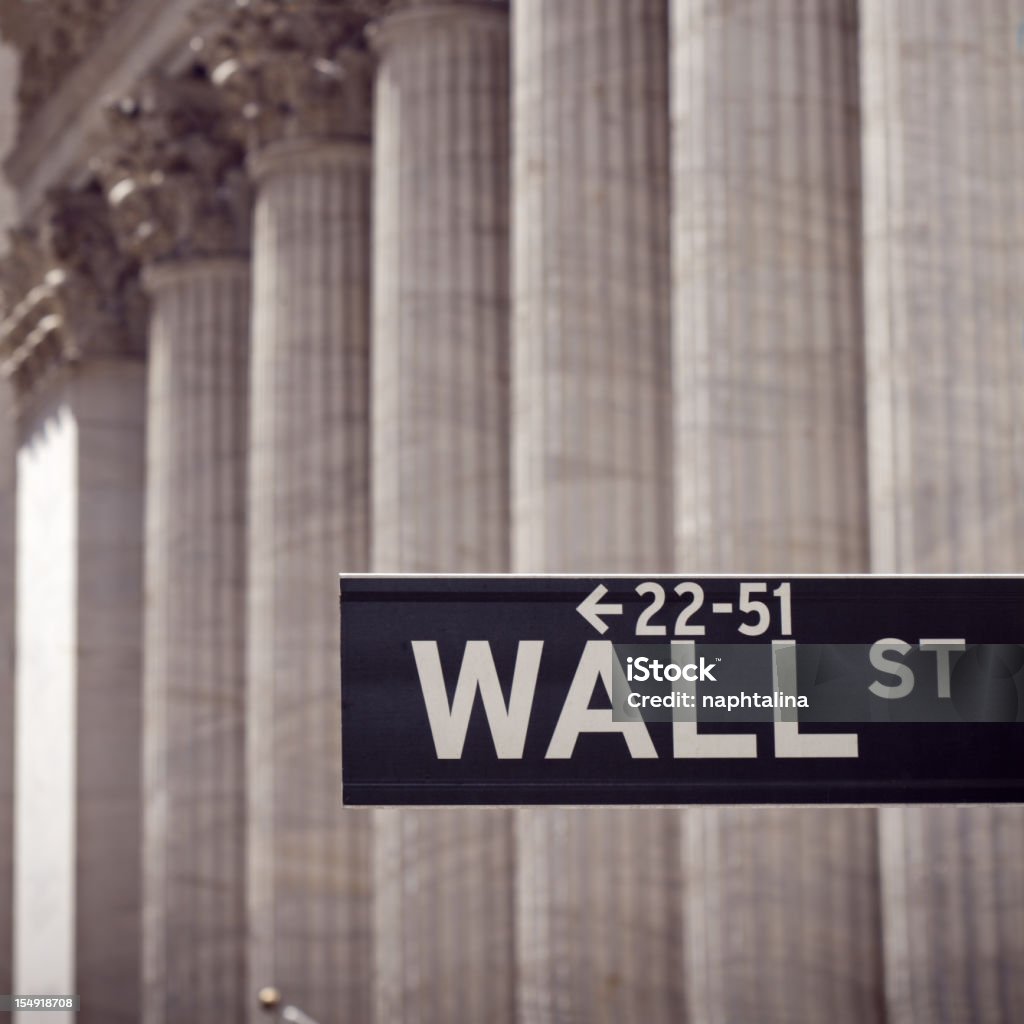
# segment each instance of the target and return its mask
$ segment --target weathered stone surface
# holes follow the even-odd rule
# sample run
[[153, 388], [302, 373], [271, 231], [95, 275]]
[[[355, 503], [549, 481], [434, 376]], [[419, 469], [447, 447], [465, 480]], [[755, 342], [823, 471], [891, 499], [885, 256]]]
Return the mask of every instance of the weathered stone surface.
[[[698, 1], [674, 3], [672, 24], [673, 232], [677, 562], [689, 572], [860, 572], [867, 568], [866, 462], [864, 444], [859, 225], [860, 207], [856, 4], [842, 1], [813, 7], [791, 0], [765, 5], [707, 5]], [[706, 809], [686, 812], [685, 825], [687, 979], [693, 1020], [782, 1022], [828, 1018], [849, 1023], [882, 1020], [876, 822], [871, 810]]]
[[516, 570], [626, 572], [663, 571], [671, 564], [671, 436], [667, 66], [665, 5], [657, 0], [616, 0], [600, 5], [574, 0], [554, 5], [538, 0], [514, 4], [514, 332], [514, 555]]
[[[14, 687], [16, 598], [15, 577], [16, 535], [16, 440], [13, 396], [8, 381], [0, 379], [0, 991], [11, 992], [12, 941], [13, 935], [12, 892], [13, 852]], [[16, 124], [15, 97], [17, 66], [15, 54], [0, 41], [0, 154], [6, 153], [14, 137]], [[14, 220], [14, 194], [5, 181], [0, 180], [0, 231]], [[3, 295], [4, 279], [0, 272], [0, 319], [6, 315], [6, 299]], [[5, 240], [0, 239], [0, 253], [6, 249]]]
[[370, 812], [340, 807], [340, 774], [338, 572], [369, 569], [369, 447], [370, 155], [368, 144], [295, 141], [270, 147], [253, 162], [258, 181], [253, 244], [253, 308], [250, 461], [250, 575], [248, 607], [249, 865], [250, 974], [254, 988], [272, 983], [316, 1019], [372, 1020], [372, 849]]
[[11, 993], [12, 977], [13, 897], [14, 749], [15, 644], [14, 637], [16, 610], [15, 564], [16, 552], [16, 424], [13, 399], [8, 381], [0, 380], [0, 987]]
[[191, 259], [148, 267], [145, 278], [151, 297], [147, 438], [145, 561], [147, 599], [144, 618], [144, 907], [143, 1021], [150, 1024], [242, 1022], [252, 999], [246, 972], [245, 619], [248, 425], [250, 264], [246, 259]]
[[[379, 60], [375, 116], [373, 366], [373, 564], [374, 571], [500, 571], [508, 568], [508, 129], [508, 12], [492, 5], [438, 3], [391, 12], [372, 26], [371, 38]], [[512, 1022], [515, 1011], [512, 824], [509, 811], [378, 812], [375, 819], [377, 1014], [379, 1020]]]
[[[518, 0], [513, 5], [514, 224], [513, 507], [514, 568], [518, 571], [664, 572], [671, 567], [671, 433], [668, 145], [666, 5], [660, 1]], [[660, 811], [532, 810], [517, 818], [520, 1000], [525, 1019], [542, 1023], [625, 1019], [675, 1023], [684, 1012], [680, 950], [682, 918], [678, 817]]]
[[[987, 573], [1024, 571], [1024, 450], [1019, 397], [1024, 391], [1023, 298], [1019, 254], [1024, 251], [1024, 129], [1018, 99], [1024, 90], [1020, 16], [998, 0], [980, 0], [969, 8], [946, 2], [931, 9], [868, 0], [862, 4], [861, 59], [864, 106], [866, 322], [873, 569], [878, 571]], [[1008, 1024], [1024, 1013], [1024, 988], [1019, 965], [1024, 955], [1024, 865], [1024, 812], [1019, 808], [885, 809], [880, 820], [888, 1020], [897, 1024], [925, 1019], [972, 1020]]]
[[32, 226], [16, 230], [0, 269], [2, 370], [15, 395], [19, 411], [16, 599], [19, 610], [15, 678], [15, 764], [13, 992], [78, 991], [92, 1020], [137, 1021], [139, 1012], [139, 969], [141, 794], [138, 777], [141, 655], [141, 535], [144, 426], [141, 319], [144, 309], [133, 262], [123, 257], [114, 242], [101, 189], [94, 184], [52, 191]]
[[142, 537], [145, 422], [145, 369], [141, 362], [97, 356], [64, 373], [21, 414], [18, 458], [17, 567], [16, 767], [14, 991], [24, 993], [77, 992], [82, 999], [81, 1022], [133, 1024], [140, 1019], [141, 833], [140, 739], [141, 735]]
[[373, 37], [379, 56], [375, 131], [374, 320], [374, 565], [376, 571], [499, 571], [508, 567], [509, 336], [508, 14], [482, 5], [437, 5], [400, 12], [374, 25]]

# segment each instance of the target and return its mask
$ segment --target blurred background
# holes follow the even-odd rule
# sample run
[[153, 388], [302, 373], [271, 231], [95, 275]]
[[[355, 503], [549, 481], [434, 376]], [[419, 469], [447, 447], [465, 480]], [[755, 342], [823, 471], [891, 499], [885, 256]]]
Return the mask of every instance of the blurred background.
[[1024, 562], [1024, 6], [1017, 0], [76, 0], [0, 0], [0, 149], [7, 149], [0, 218], [7, 227], [0, 292], [0, 992], [80, 994], [79, 1022], [215, 1023], [264, 1019], [255, 992], [270, 984], [321, 1024], [618, 1022], [708, 1024], [1012, 1024], [1024, 1018], [1024, 809], [1013, 807], [355, 811], [341, 809], [337, 572], [1022, 572]]

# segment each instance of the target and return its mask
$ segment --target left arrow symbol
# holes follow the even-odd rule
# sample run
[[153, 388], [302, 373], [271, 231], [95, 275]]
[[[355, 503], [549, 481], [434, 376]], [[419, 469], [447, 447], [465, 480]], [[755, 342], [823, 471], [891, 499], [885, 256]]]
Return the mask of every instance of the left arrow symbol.
[[581, 615], [599, 634], [604, 634], [609, 626], [602, 620], [602, 615], [621, 615], [623, 610], [621, 604], [600, 604], [601, 600], [608, 592], [605, 586], [599, 584], [576, 609]]

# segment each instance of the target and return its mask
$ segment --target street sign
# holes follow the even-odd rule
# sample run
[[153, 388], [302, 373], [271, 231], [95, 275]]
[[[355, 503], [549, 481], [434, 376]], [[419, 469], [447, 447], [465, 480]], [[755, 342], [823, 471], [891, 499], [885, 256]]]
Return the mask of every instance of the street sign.
[[833, 804], [931, 802], [1018, 802], [1024, 800], [1024, 577], [748, 576], [699, 577], [341, 576], [342, 801], [347, 805]]

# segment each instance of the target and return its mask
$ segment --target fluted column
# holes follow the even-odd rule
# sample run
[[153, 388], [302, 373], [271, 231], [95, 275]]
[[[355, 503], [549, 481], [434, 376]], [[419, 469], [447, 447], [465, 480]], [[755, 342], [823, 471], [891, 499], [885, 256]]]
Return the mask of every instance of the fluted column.
[[[429, 2], [395, 3], [371, 31], [379, 62], [376, 88], [374, 205], [373, 566], [376, 571], [505, 571], [508, 566], [508, 15], [504, 2]], [[510, 1022], [514, 1019], [516, 970], [513, 940], [513, 844], [510, 812], [464, 810], [377, 812], [375, 851], [377, 967], [376, 1011], [379, 1022]]]
[[696, 0], [673, 0], [672, 43], [674, 352], [677, 400], [676, 519], [678, 554], [687, 571], [819, 572], [864, 570], [867, 562], [860, 253], [860, 173], [856, 3], [846, 0], [810, 5], [793, 0], [770, 4], [709, 5]]
[[311, 1014], [370, 1018], [371, 952], [370, 813], [340, 808], [341, 755], [338, 704], [337, 572], [368, 569], [368, 461], [369, 149], [362, 144], [266, 153], [256, 165], [259, 188], [254, 237], [254, 284], [251, 583], [250, 598], [250, 758], [252, 837], [250, 861], [254, 983], [273, 980]]
[[615, 0], [597, 5], [581, 0], [522, 0], [514, 6], [514, 330], [514, 557], [518, 571], [658, 572], [668, 568], [672, 557], [671, 524], [668, 226], [668, 133], [665, 0]]
[[[678, 563], [689, 572], [863, 572], [867, 563], [860, 275], [857, 22], [854, 2], [709, 4], [696, 0], [672, 0], [672, 125], [676, 530]], [[844, 1022], [880, 1020], [881, 974], [875, 814], [866, 810], [705, 809], [685, 815], [687, 962], [691, 1015], [697, 1021], [828, 1019]]]
[[208, 34], [203, 49], [215, 79], [249, 123], [250, 168], [256, 189], [253, 237], [253, 270], [248, 631], [249, 902], [251, 991], [270, 983], [315, 1019], [365, 1021], [372, 1019], [371, 813], [342, 809], [340, 787], [338, 571], [365, 571], [369, 566], [368, 408], [370, 201], [370, 78], [367, 55], [359, 49], [360, 23], [338, 4], [268, 2], [238, 7], [229, 22]]
[[[15, 565], [15, 469], [16, 447], [13, 399], [6, 381], [0, 381], [0, 990], [11, 993], [13, 840], [14, 694]], [[9, 152], [16, 127], [15, 109], [18, 65], [13, 49], [0, 44], [0, 152]], [[0, 182], [0, 230], [13, 220], [15, 197], [7, 182]], [[5, 295], [3, 277], [0, 273], [0, 316], [18, 297]], [[6, 238], [0, 241], [0, 252], [6, 249]]]
[[245, 987], [244, 619], [245, 459], [249, 298], [249, 261], [208, 259], [153, 266], [145, 277], [152, 301], [148, 403], [145, 674], [146, 906], [144, 1021], [241, 1021], [249, 999]]
[[16, 443], [16, 424], [12, 399], [7, 381], [0, 381], [0, 989], [11, 993], [12, 934], [13, 930], [12, 906], [14, 797], [14, 708], [15, 680], [14, 673], [15, 589]]
[[[671, 569], [671, 441], [669, 360], [667, 12], [665, 0], [518, 0], [514, 5], [514, 472], [514, 564], [517, 571], [662, 572]], [[518, 815], [518, 913], [522, 1019], [533, 1022], [678, 1021], [683, 1011], [679, 835], [677, 815], [659, 811], [535, 810]]]
[[[1024, 90], [1019, 11], [998, 0], [982, 0], [968, 7], [951, 2], [921, 5], [862, 2], [861, 57], [864, 101], [865, 241], [872, 563], [877, 572], [1019, 572], [1024, 570], [1024, 436], [1019, 415], [1024, 373], [1021, 325], [1024, 320], [1020, 255], [1024, 248], [1024, 129], [1018, 99]], [[891, 1024], [929, 1019], [1010, 1022], [1024, 1014], [1024, 989], [1019, 965], [1024, 955], [1024, 812], [1019, 808], [914, 808], [882, 811], [881, 836], [888, 1008]]]
[[[106, 218], [106, 206], [100, 189], [85, 186], [52, 193], [36, 225], [20, 232], [14, 264], [20, 264], [21, 298], [0, 325], [0, 370], [13, 383], [19, 410], [17, 469], [17, 651], [15, 709], [14, 993], [78, 992], [82, 1012], [51, 1015], [58, 1020], [136, 1024], [140, 1017], [141, 789], [139, 778], [141, 719], [142, 555], [145, 418], [143, 322], [134, 267], [117, 252]], [[34, 1014], [22, 1012], [13, 1019], [28, 1023]]]
[[245, 938], [244, 631], [249, 290], [248, 205], [241, 147], [226, 134], [225, 118], [212, 85], [194, 75], [182, 80], [153, 79], [109, 109], [111, 144], [98, 161], [122, 247], [145, 263], [144, 282], [150, 295], [145, 557], [143, 768], [144, 790], [143, 1022], [242, 1022], [246, 1004]]

